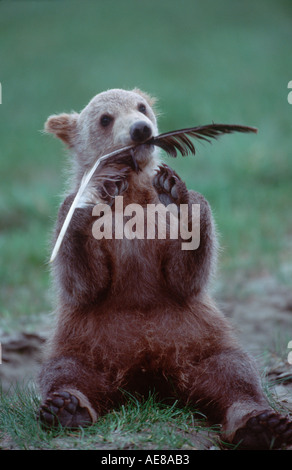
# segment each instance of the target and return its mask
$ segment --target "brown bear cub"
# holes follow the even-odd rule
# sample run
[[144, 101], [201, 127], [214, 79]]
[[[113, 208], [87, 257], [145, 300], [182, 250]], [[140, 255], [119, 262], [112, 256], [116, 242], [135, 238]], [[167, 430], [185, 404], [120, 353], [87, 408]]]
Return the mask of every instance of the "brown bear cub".
[[[158, 134], [153, 98], [137, 89], [130, 91], [114, 89], [96, 95], [81, 113], [54, 115], [47, 119], [45, 130], [56, 135], [66, 143], [74, 155], [71, 184], [68, 194], [59, 211], [55, 237], [59, 232], [85, 172], [90, 169], [97, 158], [122, 147], [137, 144], [131, 165], [119, 162], [109, 175], [115, 170], [117, 177], [93, 178], [78, 204], [52, 268], [57, 298], [57, 324], [48, 345], [47, 357], [41, 371], [39, 381], [43, 400], [39, 413], [40, 420], [48, 426], [54, 426], [58, 423], [68, 428], [89, 425], [123, 400], [123, 390], [146, 395], [153, 386], [160, 397], [175, 397], [182, 403], [192, 403], [205, 412], [211, 421], [222, 425], [222, 438], [243, 448], [256, 449], [279, 447], [292, 441], [292, 422], [276, 413], [269, 405], [261, 387], [259, 376], [253, 361], [240, 347], [227, 320], [210, 299], [208, 292], [210, 278], [215, 268], [217, 243], [211, 211], [208, 203], [201, 194], [187, 189], [184, 183], [170, 167], [160, 164], [156, 147], [142, 144], [148, 139]], [[182, 238], [158, 237], [153, 238], [107, 237], [96, 239], [91, 229], [98, 217], [93, 215], [93, 207], [106, 202], [111, 209], [113, 218], [117, 220], [116, 196], [122, 196], [124, 206], [134, 203], [140, 205], [145, 211], [148, 204], [187, 205], [190, 215], [192, 204], [200, 204], [200, 242], [197, 249], [182, 250]], [[126, 224], [127, 217], [119, 218], [119, 224]]]

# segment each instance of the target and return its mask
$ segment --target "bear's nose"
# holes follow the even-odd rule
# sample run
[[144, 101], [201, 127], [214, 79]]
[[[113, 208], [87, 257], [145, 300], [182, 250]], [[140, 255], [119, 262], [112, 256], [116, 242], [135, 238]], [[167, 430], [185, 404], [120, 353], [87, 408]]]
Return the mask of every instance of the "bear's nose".
[[130, 131], [130, 135], [132, 140], [136, 142], [143, 142], [149, 138], [151, 136], [152, 132], [151, 127], [144, 121], [137, 121], [131, 126]]

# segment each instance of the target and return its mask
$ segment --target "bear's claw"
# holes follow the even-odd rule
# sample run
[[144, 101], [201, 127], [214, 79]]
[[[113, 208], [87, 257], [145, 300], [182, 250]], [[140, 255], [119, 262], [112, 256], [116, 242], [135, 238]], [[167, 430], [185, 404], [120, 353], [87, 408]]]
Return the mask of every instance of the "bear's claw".
[[162, 203], [166, 206], [172, 203], [179, 204], [188, 204], [188, 192], [184, 182], [180, 178], [175, 171], [165, 164], [164, 164], [159, 167], [153, 181], [153, 185], [157, 192], [159, 198]]
[[128, 183], [126, 179], [121, 179], [117, 181], [110, 180], [106, 180], [100, 188], [99, 190], [99, 194], [102, 200], [111, 206], [113, 205], [115, 197], [120, 195], [126, 191], [128, 187]]
[[59, 425], [69, 428], [76, 428], [90, 424], [92, 421], [89, 413], [86, 408], [80, 407], [79, 400], [73, 395], [66, 391], [61, 391], [52, 393], [41, 406], [39, 413], [39, 418], [42, 423], [43, 424], [48, 427], [56, 427]]
[[276, 449], [288, 444], [292, 444], [292, 421], [288, 418], [270, 410], [268, 410], [250, 418], [243, 428], [238, 429], [233, 439], [232, 444], [237, 444], [239, 449], [255, 449], [259, 450]]

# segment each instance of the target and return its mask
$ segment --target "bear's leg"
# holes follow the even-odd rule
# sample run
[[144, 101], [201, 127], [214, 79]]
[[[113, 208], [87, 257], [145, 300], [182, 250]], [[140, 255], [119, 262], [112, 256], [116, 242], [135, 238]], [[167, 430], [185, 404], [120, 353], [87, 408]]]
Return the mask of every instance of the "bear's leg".
[[270, 406], [262, 390], [258, 373], [254, 364], [247, 354], [239, 350], [230, 349], [209, 357], [196, 366], [182, 373], [187, 375], [188, 401], [203, 406], [208, 416], [215, 422], [222, 424], [222, 439], [230, 443], [237, 444], [240, 448], [253, 449], [262, 449], [277, 448], [292, 441], [292, 422], [275, 412]]
[[42, 396], [42, 402], [39, 412], [39, 420], [49, 427], [59, 425], [70, 428], [75, 428], [79, 426], [85, 426], [95, 422], [100, 414], [107, 408], [109, 398], [113, 394], [111, 389], [102, 373], [93, 373], [94, 369], [89, 367], [79, 359], [71, 357], [62, 357], [52, 359], [43, 365], [39, 378], [39, 383]]

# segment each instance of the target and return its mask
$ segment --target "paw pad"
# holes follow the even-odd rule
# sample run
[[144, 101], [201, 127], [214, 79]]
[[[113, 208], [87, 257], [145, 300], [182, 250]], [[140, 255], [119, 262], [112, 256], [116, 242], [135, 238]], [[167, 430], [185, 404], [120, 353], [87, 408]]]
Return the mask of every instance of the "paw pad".
[[60, 392], [55, 392], [50, 395], [42, 405], [39, 411], [39, 418], [43, 425], [50, 427], [56, 427], [60, 425], [64, 427], [77, 428], [91, 423], [91, 418], [86, 408], [80, 407], [78, 398], [66, 391], [62, 391]]
[[292, 421], [288, 418], [277, 413], [271, 410], [267, 410], [249, 419], [244, 427], [240, 428], [236, 433], [232, 443], [234, 444], [238, 444], [239, 448], [246, 449], [275, 449], [292, 443]]

